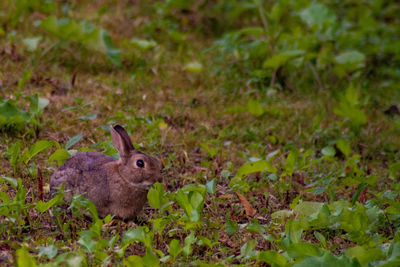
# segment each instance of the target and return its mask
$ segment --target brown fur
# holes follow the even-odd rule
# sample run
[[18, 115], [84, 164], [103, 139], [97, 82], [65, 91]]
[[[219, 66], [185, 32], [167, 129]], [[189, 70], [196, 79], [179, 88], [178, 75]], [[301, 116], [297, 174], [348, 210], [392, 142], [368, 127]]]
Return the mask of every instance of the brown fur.
[[[76, 194], [86, 193], [86, 197], [90, 199], [96, 206], [100, 217], [105, 217], [108, 213], [122, 219], [132, 219], [141, 211], [146, 201], [148, 188], [154, 183], [161, 180], [161, 164], [159, 160], [153, 157], [144, 154], [134, 149], [128, 135], [121, 126], [117, 125], [110, 128], [114, 146], [118, 149], [121, 159], [117, 161], [111, 157], [98, 152], [91, 152], [77, 153], [69, 159], [61, 166], [55, 172], [52, 176], [50, 182], [51, 193], [53, 194], [60, 185], [65, 184], [65, 192], [64, 196], [67, 201], [71, 201], [73, 195]], [[137, 167], [136, 161], [141, 160], [145, 163], [143, 168]]]

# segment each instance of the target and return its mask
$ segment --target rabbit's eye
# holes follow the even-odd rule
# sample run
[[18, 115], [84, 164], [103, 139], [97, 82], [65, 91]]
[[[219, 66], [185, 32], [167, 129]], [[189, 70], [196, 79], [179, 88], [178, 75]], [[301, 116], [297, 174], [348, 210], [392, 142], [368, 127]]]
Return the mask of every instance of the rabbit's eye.
[[137, 159], [136, 164], [139, 168], [144, 168], [144, 164], [145, 165], [143, 160], [138, 160]]

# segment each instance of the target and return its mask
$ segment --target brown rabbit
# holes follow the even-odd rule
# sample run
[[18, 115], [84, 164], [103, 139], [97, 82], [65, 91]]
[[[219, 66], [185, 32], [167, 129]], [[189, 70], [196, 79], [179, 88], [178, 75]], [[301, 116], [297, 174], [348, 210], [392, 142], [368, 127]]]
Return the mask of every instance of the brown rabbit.
[[58, 168], [52, 176], [50, 182], [51, 193], [54, 194], [56, 188], [65, 183], [65, 192], [64, 196], [67, 201], [71, 201], [73, 195], [76, 194], [86, 193], [85, 197], [89, 198], [96, 206], [100, 217], [104, 217], [108, 214], [114, 215], [119, 218], [127, 220], [134, 218], [142, 209], [147, 199], [147, 192], [153, 183], [161, 180], [161, 164], [159, 160], [134, 149], [128, 134], [123, 127], [117, 125], [110, 128], [112, 140], [120, 155], [120, 159], [116, 160], [111, 157], [98, 152], [84, 152], [77, 153], [66, 161], [63, 165]]

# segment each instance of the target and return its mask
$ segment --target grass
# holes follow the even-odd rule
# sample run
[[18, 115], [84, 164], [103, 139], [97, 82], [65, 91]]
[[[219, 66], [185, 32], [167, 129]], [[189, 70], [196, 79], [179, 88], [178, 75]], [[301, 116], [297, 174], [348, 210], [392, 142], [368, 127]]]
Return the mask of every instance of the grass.
[[[215, 49], [215, 41], [223, 39], [223, 34], [248, 26], [262, 25], [258, 12], [251, 9], [241, 14], [242, 21], [226, 19], [227, 12], [216, 18], [212, 10], [194, 4], [187, 8], [169, 8], [166, 3], [140, 1], [134, 4], [109, 1], [96, 1], [84, 4], [74, 1], [49, 11], [25, 4], [18, 24], [10, 23], [16, 14], [8, 0], [0, 4], [3, 10], [0, 27], [0, 99], [8, 99], [22, 110], [29, 111], [29, 102], [26, 97], [36, 94], [50, 101], [36, 124], [28, 123], [18, 131], [3, 126], [0, 138], [0, 176], [21, 178], [22, 185], [14, 186], [4, 180], [1, 186], [1, 201], [13, 204], [1, 206], [0, 263], [7, 265], [23, 265], [30, 261], [40, 264], [91, 265], [109, 264], [116, 265], [191, 264], [252, 265], [264, 263], [274, 266], [310, 264], [320, 261], [326, 264], [340, 263], [346, 266], [396, 264], [399, 238], [398, 194], [399, 122], [397, 112], [390, 116], [385, 111], [399, 99], [396, 89], [386, 89], [387, 95], [375, 89], [398, 81], [395, 75], [374, 76], [376, 80], [369, 78], [367, 70], [343, 72], [330, 65], [313, 74], [306, 64], [297, 68], [290, 64], [266, 71], [266, 76], [252, 76], [262, 64], [257, 58], [243, 58]], [[90, 208], [83, 198], [76, 198], [69, 213], [56, 208], [64, 203], [56, 202], [53, 211], [40, 212], [37, 167], [42, 171], [44, 188], [48, 187], [50, 176], [58, 166], [57, 162], [47, 160], [57, 148], [64, 148], [67, 141], [80, 133], [83, 137], [69, 149], [101, 151], [110, 154], [115, 153], [106, 126], [115, 123], [125, 125], [134, 143], [147, 153], [159, 157], [164, 165], [163, 186], [152, 191], [166, 207], [147, 206], [135, 222], [106, 219], [87, 218], [82, 215]], [[94, 51], [86, 41], [73, 42], [52, 36], [34, 23], [50, 14], [65, 16], [65, 11], [69, 19], [89, 21], [100, 28], [106, 29], [121, 52], [122, 67], [114, 66], [105, 52]], [[13, 143], [21, 141], [20, 158], [39, 140], [56, 141], [56, 145], [37, 154], [28, 162], [18, 161], [15, 168], [11, 163]], [[264, 160], [268, 166], [259, 170], [249, 168], [243, 177], [236, 174], [245, 163]], [[355, 99], [355, 108], [343, 116], [334, 109], [350, 99]], [[183, 206], [192, 199], [200, 199], [196, 209], [198, 218], [189, 215]], [[133, 37], [157, 42], [153, 48], [137, 47], [130, 42]], [[30, 52], [22, 40], [41, 36], [37, 47]], [[367, 122], [358, 124], [352, 116], [358, 110], [365, 114]], [[387, 70], [377, 63], [370, 72]], [[189, 68], [188, 63], [200, 63], [200, 67]], [[246, 44], [241, 44], [236, 52], [246, 49]], [[237, 44], [225, 44], [226, 51]], [[44, 201], [51, 201], [45, 189]], [[269, 16], [271, 32], [275, 25]], [[393, 58], [393, 68], [399, 67]]]

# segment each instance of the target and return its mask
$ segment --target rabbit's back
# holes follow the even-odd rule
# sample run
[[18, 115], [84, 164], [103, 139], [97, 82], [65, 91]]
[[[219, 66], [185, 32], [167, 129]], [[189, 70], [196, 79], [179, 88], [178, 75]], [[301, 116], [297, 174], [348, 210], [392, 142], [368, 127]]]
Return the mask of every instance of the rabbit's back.
[[65, 184], [65, 190], [67, 190], [65, 196], [67, 200], [71, 200], [73, 194], [87, 193], [87, 197], [92, 199], [94, 195], [98, 196], [101, 195], [106, 201], [106, 198], [109, 194], [109, 188], [107, 176], [108, 172], [105, 166], [108, 163], [116, 161], [111, 157], [98, 152], [79, 152], [67, 160], [52, 176], [50, 182], [51, 194], [54, 194], [57, 188], [63, 184]]

